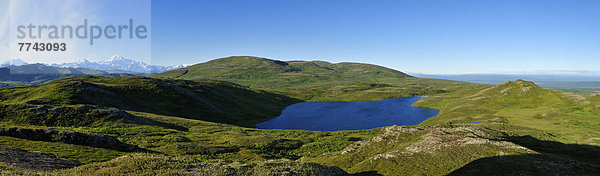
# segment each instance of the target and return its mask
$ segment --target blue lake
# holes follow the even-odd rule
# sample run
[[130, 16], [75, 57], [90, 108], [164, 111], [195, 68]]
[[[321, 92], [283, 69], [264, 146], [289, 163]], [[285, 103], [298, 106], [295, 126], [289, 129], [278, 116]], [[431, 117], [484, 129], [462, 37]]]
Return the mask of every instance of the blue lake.
[[423, 97], [406, 97], [404, 98], [397, 98], [379, 101], [357, 102], [307, 102], [294, 104], [285, 108], [280, 116], [256, 125], [261, 129], [281, 129], [302, 130], [325, 131], [354, 130], [369, 129], [394, 125], [416, 125], [429, 118], [437, 115], [439, 111], [434, 109], [418, 108], [411, 105]]

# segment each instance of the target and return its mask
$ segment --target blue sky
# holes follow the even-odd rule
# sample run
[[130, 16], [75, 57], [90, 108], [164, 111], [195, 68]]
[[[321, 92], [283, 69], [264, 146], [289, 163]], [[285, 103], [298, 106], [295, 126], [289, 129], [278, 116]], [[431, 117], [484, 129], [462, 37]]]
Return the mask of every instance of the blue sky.
[[[149, 0], [84, 0], [24, 0], [0, 0], [0, 52], [9, 54], [1, 54], [0, 60], [18, 56], [29, 62], [49, 62], [53, 63], [70, 62], [82, 58], [95, 61], [104, 60], [115, 54], [158, 65], [192, 64], [233, 55], [245, 55], [258, 56], [281, 60], [322, 60], [332, 62], [358, 62], [378, 64], [407, 72], [428, 73], [504, 73], [540, 70], [579, 70], [600, 71], [600, 1], [596, 0], [395, 0], [388, 1], [322, 0], [239, 0], [151, 0], [151, 11]], [[87, 18], [99, 25], [120, 24], [132, 18], [151, 27], [151, 39], [142, 41], [128, 40], [100, 40], [92, 47], [82, 41], [72, 41], [71, 50], [65, 53], [44, 53], [31, 56], [14, 54], [13, 50], [16, 45], [10, 32], [16, 28], [7, 22], [16, 23], [79, 24], [82, 18]]]
[[600, 0], [464, 0], [450, 1], [446, 0], [374, 1], [331, 0], [323, 1], [297, 0], [275, 1], [181, 1], [154, 0], [152, 4], [153, 45], [152, 50], [153, 64], [196, 63], [230, 55], [251, 55], [283, 60], [323, 60], [333, 62], [347, 61], [373, 63], [409, 72], [432, 73], [486, 73], [537, 70], [600, 70]]

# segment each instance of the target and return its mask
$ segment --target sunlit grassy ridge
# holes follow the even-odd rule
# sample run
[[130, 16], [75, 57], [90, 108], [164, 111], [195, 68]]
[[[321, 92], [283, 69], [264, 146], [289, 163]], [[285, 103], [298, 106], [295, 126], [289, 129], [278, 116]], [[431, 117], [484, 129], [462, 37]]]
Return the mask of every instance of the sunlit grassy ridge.
[[154, 77], [164, 78], [185, 79], [191, 80], [205, 78], [224, 80], [251, 87], [278, 92], [289, 96], [307, 101], [361, 101], [420, 95], [432, 95], [473, 87], [478, 87], [482, 85], [463, 82], [444, 80], [416, 78], [399, 71], [380, 66], [360, 63], [340, 63], [334, 64], [322, 61], [281, 61], [249, 56], [235, 56], [213, 60], [184, 68], [154, 75]]
[[509, 81], [496, 85], [477, 89], [461, 91], [440, 96], [427, 97], [415, 103], [416, 106], [440, 109], [440, 114], [423, 122], [422, 125], [435, 125], [462, 124], [472, 122], [478, 122], [489, 123], [493, 122], [506, 123], [543, 130], [558, 136], [565, 142], [573, 143], [600, 144], [600, 109], [598, 105], [598, 95], [590, 94], [584, 95], [560, 92], [542, 88], [531, 82], [520, 80], [515, 81]]
[[240, 56], [218, 59], [184, 68], [163, 73], [157, 74], [154, 76], [161, 77], [184, 79], [211, 78], [235, 82], [240, 84], [258, 88], [276, 88], [280, 89], [292, 87], [305, 87], [313, 85], [335, 85], [340, 83], [356, 82], [362, 80], [371, 80], [383, 82], [389, 79], [405, 78], [410, 76], [398, 71], [379, 66], [366, 64], [350, 63], [331, 64], [331, 63], [319, 61], [310, 62], [304, 61], [295, 61], [287, 62], [247, 56]]
[[516, 155], [536, 152], [507, 141], [498, 140], [500, 136], [496, 130], [483, 129], [476, 126], [463, 126], [444, 128], [417, 128], [392, 126], [383, 128], [381, 133], [370, 139], [355, 143], [338, 152], [303, 158], [303, 161], [315, 162], [338, 166], [352, 173], [357, 173], [374, 170], [381, 174], [388, 175], [437, 175], [448, 174], [475, 159], [499, 155]]

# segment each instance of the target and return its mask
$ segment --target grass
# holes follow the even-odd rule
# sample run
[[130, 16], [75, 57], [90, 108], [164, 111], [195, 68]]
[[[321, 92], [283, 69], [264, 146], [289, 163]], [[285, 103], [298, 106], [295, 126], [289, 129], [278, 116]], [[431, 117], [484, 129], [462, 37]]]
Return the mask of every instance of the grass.
[[12, 124], [48, 126], [100, 126], [104, 123], [113, 120], [121, 120], [130, 117], [125, 113], [117, 109], [102, 108], [97, 106], [81, 105], [64, 106], [58, 107], [54, 106], [34, 105], [19, 104], [17, 105], [0, 105], [0, 120]]
[[369, 138], [377, 132], [371, 130], [359, 131], [323, 132], [309, 131], [275, 130], [261, 130], [195, 120], [176, 117], [158, 115], [140, 112], [129, 112], [138, 116], [160, 122], [183, 127], [188, 130], [177, 130], [155, 125], [144, 125], [121, 123], [108, 124], [104, 127], [59, 127], [64, 129], [89, 133], [101, 133], [115, 136], [123, 142], [137, 146], [152, 152], [156, 152], [174, 156], [191, 156], [200, 160], [234, 159], [244, 161], [261, 161], [280, 158], [297, 159], [302, 156], [313, 155], [341, 150], [347, 145], [361, 139]]
[[[102, 133], [114, 136], [126, 143], [135, 145], [152, 153], [169, 156], [173, 156], [205, 162], [232, 161], [238, 161], [248, 163], [265, 162], [272, 159], [297, 159], [303, 156], [314, 155], [341, 150], [344, 146], [361, 139], [368, 138], [377, 132], [372, 130], [358, 131], [326, 132], [275, 130], [262, 130], [254, 129], [183, 118], [130, 111], [129, 113], [161, 123], [148, 125], [130, 124], [122, 122], [105, 123], [104, 127], [89, 126], [69, 127], [56, 127], [60, 129], [77, 131], [87, 133]], [[113, 150], [53, 142], [34, 141], [10, 137], [0, 136], [0, 146], [49, 153], [83, 162], [87, 164], [96, 163], [106, 168], [88, 172], [96, 173], [111, 167], [106, 164], [120, 161], [111, 160], [117, 157], [136, 153], [130, 152], [122, 152]], [[151, 174], [162, 173], [175, 168], [154, 167], [153, 170], [144, 171], [143, 174]], [[181, 126], [181, 130], [168, 128], [172, 126]], [[45, 128], [42, 126], [26, 126], [30, 128]], [[74, 171], [73, 173], [87, 175], [82, 171]], [[130, 172], [139, 173], [139, 170], [130, 170]], [[86, 168], [93, 167], [93, 165], [83, 167]], [[302, 167], [297, 164], [293, 167]], [[124, 171], [118, 173], [130, 173]], [[109, 160], [111, 161], [107, 163], [102, 163]], [[314, 146], [323, 146], [323, 148]]]
[[385, 175], [442, 175], [447, 174], [478, 158], [482, 158], [499, 155], [512, 154], [530, 153], [531, 151], [519, 148], [510, 143], [494, 142], [488, 139], [476, 136], [468, 133], [476, 133], [480, 135], [490, 135], [482, 130], [474, 127], [464, 126], [455, 128], [424, 128], [420, 130], [403, 127], [387, 127], [379, 134], [371, 140], [363, 142], [359, 145], [355, 145], [347, 148], [344, 152], [336, 152], [329, 154], [303, 158], [304, 162], [315, 162], [327, 165], [333, 165], [342, 168], [350, 173], [358, 173], [370, 171], [377, 171], [377, 173]]
[[234, 173], [237, 175], [313, 175], [329, 175], [333, 174], [340, 175], [345, 175], [345, 172], [340, 169], [320, 165], [311, 163], [300, 163], [287, 160], [274, 160], [262, 162], [245, 163], [227, 162], [201, 162], [197, 160], [186, 158], [161, 156], [159, 155], [128, 155], [112, 161], [104, 163], [93, 164], [58, 172], [58, 174], [75, 175], [199, 175], [210, 173], [212, 175], [230, 175]]
[[597, 95], [582, 95], [560, 92], [542, 88], [530, 82], [518, 80], [483, 88], [452, 93], [447, 95], [427, 97], [415, 103], [416, 106], [440, 109], [440, 114], [423, 122], [422, 125], [462, 124], [472, 122], [492, 123], [497, 122], [506, 123], [543, 130], [558, 136], [560, 141], [567, 143], [581, 143], [595, 145], [600, 145], [599, 140], [600, 135], [599, 131], [600, 109], [597, 104]]
[[115, 150], [99, 148], [78, 145], [68, 144], [57, 142], [34, 141], [11, 137], [4, 136], [0, 136], [0, 146], [10, 148], [16, 148], [29, 151], [36, 151], [40, 152], [49, 153], [59, 156], [66, 157], [72, 160], [76, 160], [86, 164], [91, 163], [107, 161], [126, 154], [127, 153]]
[[[443, 127], [389, 127], [369, 130], [328, 132], [287, 130], [264, 130], [240, 127], [197, 120], [130, 111], [129, 113], [159, 122], [163, 125], [144, 125], [116, 123], [109, 127], [59, 127], [65, 129], [89, 133], [104, 133], [118, 137], [121, 141], [138, 146], [154, 154], [140, 154], [67, 144], [26, 140], [17, 138], [3, 137], [0, 146], [50, 153], [81, 161], [89, 165], [56, 172], [60, 174], [76, 175], [121, 174], [151, 175], [156, 174], [180, 174], [201, 173], [210, 171], [233, 170], [240, 174], [257, 174], [268, 175], [278, 170], [290, 167], [291, 170], [306, 170], [305, 165], [300, 163], [313, 162], [324, 165], [337, 166], [351, 173], [375, 172], [386, 175], [407, 174], [418, 174], [435, 175], [448, 174], [474, 160], [502, 155], [536, 154], [536, 152], [505, 141], [503, 137], [527, 134], [540, 139], [554, 140], [554, 137], [541, 130], [503, 124], [464, 125]], [[269, 163], [273, 159], [288, 159], [280, 165], [266, 167], [263, 163]], [[182, 127], [188, 130], [179, 130], [163, 127], [164, 123]], [[321, 168], [325, 166], [314, 165], [309, 167], [307, 172], [312, 173], [312, 167]], [[223, 163], [240, 162], [239, 164], [214, 164]], [[301, 158], [299, 163], [289, 162]], [[125, 156], [120, 159], [114, 159], [121, 156]]]
[[248, 56], [236, 56], [218, 59], [184, 68], [153, 75], [152, 77], [194, 80], [199, 79], [214, 79], [223, 80], [254, 88], [276, 92], [306, 101], [354, 101], [375, 100], [420, 95], [431, 95], [454, 91], [465, 88], [478, 87], [483, 85], [463, 82], [434, 79], [415, 78], [399, 71], [375, 65], [358, 63], [340, 63], [334, 64], [321, 61], [280, 61]]
[[[339, 167], [350, 173], [394, 175], [438, 175], [468, 173], [478, 164], [501, 160], [502, 168], [508, 171], [511, 161], [533, 166], [538, 161], [562, 163], [569, 160], [576, 165], [595, 167], [600, 163], [596, 160], [600, 136], [600, 96], [592, 94], [573, 94], [544, 89], [530, 82], [520, 80], [489, 86], [451, 81], [415, 78], [394, 70], [368, 64], [312, 62], [297, 61], [284, 62], [252, 57], [231, 57], [157, 75], [153, 78], [135, 77], [122, 78], [80, 77], [61, 79], [44, 85], [7, 88], [0, 89], [0, 113], [3, 125], [32, 128], [55, 128], [86, 133], [100, 133], [117, 137], [120, 141], [140, 148], [147, 153], [126, 152], [54, 142], [33, 141], [19, 138], [0, 136], [0, 146], [55, 154], [84, 162], [85, 166], [50, 173], [68, 175], [157, 175], [235, 172], [239, 174], [266, 175], [282, 172], [310, 174], [320, 173], [329, 166]], [[264, 130], [252, 128], [255, 124], [278, 115], [285, 106], [301, 101], [352, 101], [375, 100], [415, 95], [427, 97], [416, 102], [415, 106], [439, 109], [441, 113], [417, 126], [403, 127], [396, 126], [366, 130], [329, 132], [290, 130]], [[1, 170], [9, 172], [23, 172], [6, 166], [0, 166]], [[534, 167], [523, 173], [533, 173], [541, 168]], [[498, 174], [507, 173], [497, 169], [492, 170]], [[586, 169], [582, 174], [595, 173]], [[471, 122], [483, 122], [480, 124], [467, 124]], [[578, 168], [562, 168], [566, 171]], [[113, 111], [106, 107], [118, 108]]]
[[[287, 168], [303, 173], [317, 172], [311, 167], [320, 168], [325, 166], [315, 165], [306, 169], [304, 165], [287, 161], [277, 165], [267, 167], [262, 163], [269, 163], [273, 159], [282, 159], [295, 160], [300, 158], [301, 163], [314, 162], [324, 165], [339, 167], [350, 173], [376, 172], [380, 174], [389, 175], [403, 174], [410, 175], [418, 174], [437, 175], [449, 174], [475, 160], [510, 155], [537, 155], [536, 147], [523, 144], [527, 148], [510, 141], [505, 137], [529, 135], [534, 137], [532, 143], [537, 144], [537, 140], [561, 140], [553, 133], [549, 133], [544, 130], [500, 123], [487, 123], [475, 125], [444, 124], [437, 127], [389, 127], [369, 130], [328, 132], [289, 130], [264, 130], [240, 127], [191, 119], [140, 112], [128, 111], [129, 113], [154, 123], [141, 124], [129, 123], [125, 121], [106, 122], [103, 126], [77, 126], [57, 128], [90, 133], [102, 133], [115, 136], [125, 143], [136, 145], [154, 154], [140, 154], [67, 144], [26, 140], [17, 138], [3, 137], [4, 141], [0, 142], [0, 146], [45, 152], [78, 160], [88, 164], [80, 167], [55, 172], [61, 174], [75, 175], [122, 174], [150, 175], [159, 174], [187, 174], [230, 170], [241, 174], [268, 175], [276, 171]], [[569, 151], [572, 147], [552, 144], [549, 148], [557, 148], [558, 151]], [[568, 112], [585, 113], [584, 109], [575, 108]], [[532, 110], [529, 114], [539, 114], [541, 110]], [[591, 163], [587, 158], [572, 157]], [[563, 158], [572, 156], [561, 156], [558, 152], [557, 156]], [[113, 159], [123, 155], [124, 159]], [[235, 165], [229, 162], [242, 162]], [[187, 171], [181, 168], [194, 168]]]
[[124, 110], [129, 110], [147, 112], [158, 114], [176, 116], [237, 125], [251, 127], [255, 124], [277, 116], [284, 107], [299, 101], [288, 97], [264, 91], [252, 89], [226, 82], [213, 80], [198, 80], [194, 81], [178, 80], [169, 80], [137, 77], [110, 78], [106, 77], [75, 77], [57, 80], [45, 85], [37, 86], [17, 87], [0, 89], [0, 104], [39, 104], [59, 106], [85, 104], [118, 108]]

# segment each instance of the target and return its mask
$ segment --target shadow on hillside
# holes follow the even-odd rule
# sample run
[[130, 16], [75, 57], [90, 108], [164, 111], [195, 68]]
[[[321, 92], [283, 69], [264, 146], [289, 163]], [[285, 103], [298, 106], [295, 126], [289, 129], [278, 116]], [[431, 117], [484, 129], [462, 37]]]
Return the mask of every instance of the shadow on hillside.
[[[74, 85], [76, 90], [81, 89], [86, 91], [78, 91], [76, 104], [87, 104], [115, 108], [128, 111], [135, 111], [167, 116], [172, 116], [205, 121], [228, 124], [246, 127], [255, 127], [256, 123], [268, 120], [278, 116], [285, 107], [295, 103], [300, 102], [300, 100], [284, 95], [263, 91], [254, 90], [228, 83], [221, 83], [199, 82], [176, 80], [161, 80], [143, 77], [141, 79], [147, 79], [151, 80], [151, 86], [143, 85], [132, 85], [132, 88], [125, 88], [114, 86], [107, 86], [89, 82], [81, 81], [80, 85]], [[156, 86], [152, 89], [146, 88]]]
[[349, 175], [353, 176], [383, 176], [375, 171], [365, 171], [367, 172], [363, 172], [352, 174]]
[[579, 144], [566, 144], [554, 141], [550, 141], [540, 140], [530, 136], [518, 136], [514, 137], [509, 137], [505, 139], [508, 141], [517, 144], [535, 151], [544, 154], [548, 154], [557, 155], [562, 157], [566, 157], [578, 160], [584, 162], [588, 162], [594, 164], [600, 165], [600, 146], [589, 145]]
[[517, 144], [535, 151], [541, 154], [532, 154], [516, 155], [498, 156], [478, 159], [471, 162], [461, 168], [454, 171], [448, 175], [484, 175], [488, 174], [493, 175], [597, 175], [600, 171], [600, 147], [591, 145], [571, 144], [566, 144], [558, 142], [540, 140], [530, 136], [518, 136], [514, 137], [508, 137], [504, 140]]
[[180, 131], [188, 132], [190, 130], [186, 127], [170, 123], [168, 123], [157, 121], [149, 118], [137, 116], [135, 117], [137, 118], [125, 119], [124, 120], [125, 123], [140, 125], [147, 125], [156, 126], [164, 128], [177, 130]]

